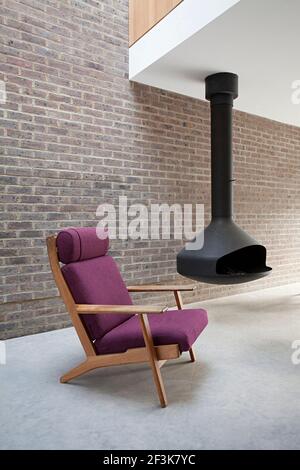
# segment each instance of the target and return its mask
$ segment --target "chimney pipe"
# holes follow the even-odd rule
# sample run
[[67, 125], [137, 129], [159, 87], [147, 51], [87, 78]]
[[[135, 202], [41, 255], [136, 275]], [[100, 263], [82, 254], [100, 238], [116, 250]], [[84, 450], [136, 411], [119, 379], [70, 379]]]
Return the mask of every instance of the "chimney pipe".
[[232, 115], [233, 101], [238, 95], [238, 75], [230, 73], [219, 73], [208, 76], [205, 81], [206, 85], [206, 97], [211, 103], [211, 177], [212, 189], [211, 195], [212, 209], [212, 217], [232, 217], [233, 211], [232, 202], [233, 198], [232, 193], [232, 185], [233, 181], [232, 174]]

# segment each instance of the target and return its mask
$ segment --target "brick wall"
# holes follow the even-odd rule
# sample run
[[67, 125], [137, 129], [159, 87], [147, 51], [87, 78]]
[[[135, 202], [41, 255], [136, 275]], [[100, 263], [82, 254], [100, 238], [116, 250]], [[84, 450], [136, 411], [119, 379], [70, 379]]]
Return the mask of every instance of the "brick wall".
[[[95, 226], [97, 205], [104, 202], [116, 203], [120, 195], [127, 195], [130, 202], [205, 203], [207, 219], [210, 208], [209, 111], [207, 103], [129, 82], [127, 77], [128, 61], [127, 36], [127, 0], [1, 0], [1, 79], [7, 83], [7, 103], [0, 106], [2, 227], [1, 232], [1, 289], [0, 336], [4, 338], [64, 327], [69, 321], [51, 278], [45, 250], [45, 237], [64, 226]], [[235, 193], [236, 221], [269, 248], [269, 263], [275, 269], [271, 276], [253, 283], [230, 287], [200, 285], [195, 294], [183, 296], [186, 302], [299, 281], [300, 277], [300, 129], [237, 112], [234, 117]], [[170, 282], [176, 277], [175, 256], [181, 245], [179, 241], [113, 242], [112, 247], [128, 282]], [[173, 300], [171, 296], [167, 300], [172, 305]]]

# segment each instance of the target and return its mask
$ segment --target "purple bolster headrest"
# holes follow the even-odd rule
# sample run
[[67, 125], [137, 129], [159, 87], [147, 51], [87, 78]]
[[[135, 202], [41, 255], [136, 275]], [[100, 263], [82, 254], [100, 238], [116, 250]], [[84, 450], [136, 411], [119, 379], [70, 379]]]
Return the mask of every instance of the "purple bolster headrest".
[[59, 259], [62, 263], [67, 264], [92, 258], [103, 256], [107, 253], [109, 246], [109, 239], [106, 232], [92, 227], [90, 228], [71, 228], [63, 230], [58, 233], [56, 241]]

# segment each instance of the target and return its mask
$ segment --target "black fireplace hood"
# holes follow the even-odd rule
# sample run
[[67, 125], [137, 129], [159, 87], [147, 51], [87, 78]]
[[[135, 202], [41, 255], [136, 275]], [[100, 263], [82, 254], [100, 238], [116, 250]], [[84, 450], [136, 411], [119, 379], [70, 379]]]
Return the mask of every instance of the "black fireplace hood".
[[260, 278], [268, 274], [272, 269], [266, 265], [266, 249], [238, 226], [232, 219], [232, 186], [233, 182], [232, 173], [232, 115], [233, 101], [238, 95], [238, 76], [231, 73], [217, 73], [206, 78], [206, 97], [211, 103], [211, 192], [212, 220], [204, 232], [204, 243], [201, 249], [189, 249], [185, 247], [177, 256], [177, 269], [178, 273], [193, 280], [216, 284], [231, 284], [247, 282]]

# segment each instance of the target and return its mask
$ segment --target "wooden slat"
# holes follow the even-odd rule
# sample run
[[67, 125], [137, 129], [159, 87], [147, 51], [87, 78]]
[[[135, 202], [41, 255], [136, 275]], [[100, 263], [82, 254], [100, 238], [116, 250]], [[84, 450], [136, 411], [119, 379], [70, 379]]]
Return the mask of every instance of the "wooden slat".
[[[182, 296], [180, 292], [178, 291], [174, 291], [174, 294], [176, 303], [178, 310], [182, 310], [184, 315]], [[190, 359], [191, 357], [191, 362], [195, 362], [196, 358], [193, 348], [192, 347], [189, 349]]]
[[106, 313], [115, 314], [136, 314], [153, 313], [160, 314], [168, 310], [167, 306], [142, 305], [103, 305], [81, 304], [77, 304], [76, 309], [78, 314], [108, 314]]
[[174, 344], [170, 345], [167, 345], [155, 346], [156, 353], [159, 360], [165, 361], [177, 358], [179, 358], [181, 354], [178, 344]]
[[192, 291], [196, 289], [196, 285], [157, 285], [153, 284], [155, 285], [138, 285], [128, 286], [127, 288], [129, 292], [164, 292], [183, 291]]
[[[123, 353], [101, 355], [92, 357], [90, 356], [82, 363], [72, 369], [61, 377], [60, 382], [65, 383], [90, 371], [99, 368], [131, 364], [143, 363], [149, 361], [149, 354], [145, 346], [142, 348], [138, 348], [130, 349]], [[179, 358], [181, 353], [178, 344], [173, 344], [169, 345], [155, 346], [156, 357], [158, 361], [162, 361], [160, 365], [167, 360]]]
[[167, 399], [164, 385], [161, 374], [159, 363], [152, 336], [148, 318], [146, 314], [139, 316], [141, 324], [142, 330], [147, 352], [148, 352], [148, 357], [150, 365], [152, 370], [153, 376], [160, 402], [162, 408], [167, 407]]
[[184, 0], [129, 0], [129, 47], [133, 44], [168, 14]]

